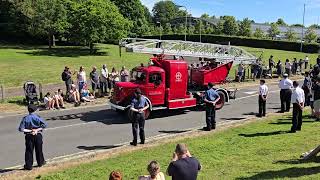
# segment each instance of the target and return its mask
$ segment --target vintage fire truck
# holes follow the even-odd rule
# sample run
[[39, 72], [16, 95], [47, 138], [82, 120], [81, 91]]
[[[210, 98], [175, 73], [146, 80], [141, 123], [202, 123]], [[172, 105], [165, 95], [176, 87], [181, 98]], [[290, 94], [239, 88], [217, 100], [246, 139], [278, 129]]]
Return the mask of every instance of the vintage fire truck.
[[[203, 105], [203, 96], [209, 82], [220, 84], [224, 82], [228, 75], [231, 68], [234, 63], [250, 63], [257, 60], [254, 56], [239, 48], [231, 46], [191, 42], [162, 40], [138, 39], [128, 38], [120, 41], [120, 55], [121, 53], [121, 47], [125, 47], [127, 52], [146, 53], [153, 55], [148, 66], [139, 66], [132, 69], [131, 74], [132, 78], [130, 82], [119, 82], [115, 84], [114, 90], [110, 102], [112, 110], [127, 112], [128, 117], [132, 119], [132, 112], [129, 110], [131, 101], [134, 95], [134, 91], [138, 88], [142, 91], [149, 104], [150, 108], [145, 111], [145, 117], [148, 118], [151, 112], [156, 110], [171, 109], [181, 109], [195, 107], [199, 105]], [[202, 58], [210, 59], [212, 63], [206, 65], [200, 68], [190, 68], [186, 60], [184, 60], [185, 57]], [[230, 93], [236, 92], [222, 88], [216, 88], [220, 96], [220, 101], [216, 104], [217, 109], [221, 109], [230, 99]]]

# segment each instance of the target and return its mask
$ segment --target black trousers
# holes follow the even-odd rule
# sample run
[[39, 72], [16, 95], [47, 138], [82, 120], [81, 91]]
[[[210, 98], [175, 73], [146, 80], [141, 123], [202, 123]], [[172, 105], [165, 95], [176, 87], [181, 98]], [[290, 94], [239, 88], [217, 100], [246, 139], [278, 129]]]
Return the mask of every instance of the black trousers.
[[133, 139], [133, 143], [137, 143], [138, 133], [139, 130], [139, 134], [141, 142], [145, 142], [145, 133], [144, 129], [145, 123], [145, 117], [144, 113], [135, 113], [134, 118], [132, 124]]
[[289, 89], [281, 89], [280, 93], [281, 107], [281, 112], [289, 112], [290, 110], [291, 101], [291, 97], [292, 91]]
[[302, 122], [302, 111], [297, 103], [294, 103], [293, 106], [293, 112], [292, 121], [292, 125], [291, 129], [292, 131], [301, 130]]
[[72, 80], [70, 79], [66, 81], [65, 80], [66, 90], [66, 94], [70, 92], [72, 83]]
[[261, 95], [259, 95], [259, 101], [258, 99], [259, 107], [259, 116], [265, 116], [266, 114], [266, 100], [263, 100], [263, 99]]
[[44, 163], [45, 162], [42, 149], [43, 142], [41, 133], [36, 134], [38, 135], [26, 134], [25, 137], [25, 167], [28, 169], [32, 169], [33, 163], [33, 150], [35, 149], [36, 158], [38, 166], [42, 166]]
[[216, 111], [215, 106], [214, 106], [211, 104], [206, 104], [206, 124], [208, 129], [215, 129], [216, 125], [216, 119], [215, 121]]

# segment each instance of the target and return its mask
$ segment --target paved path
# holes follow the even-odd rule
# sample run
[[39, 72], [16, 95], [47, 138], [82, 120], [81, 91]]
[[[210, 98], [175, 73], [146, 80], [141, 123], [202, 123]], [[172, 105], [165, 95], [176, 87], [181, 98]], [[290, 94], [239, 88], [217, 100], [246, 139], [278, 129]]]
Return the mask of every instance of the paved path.
[[[100, 106], [83, 108], [79, 109], [44, 112], [40, 112], [40, 115], [47, 120], [49, 127], [44, 133], [44, 147], [45, 157], [49, 159], [90, 150], [105, 149], [111, 148], [115, 145], [122, 143], [126, 143], [130, 141], [132, 137], [131, 132], [131, 124], [126, 121], [124, 117], [110, 110], [109, 104]], [[154, 113], [152, 118], [147, 120], [145, 129], [147, 138], [172, 133], [178, 133], [191, 128], [201, 128], [205, 123], [205, 113], [197, 111], [174, 111], [170, 112], [166, 111], [162, 111]], [[0, 116], [0, 142], [1, 146], [0, 151], [0, 170], [6, 168], [18, 165], [24, 164], [24, 135], [18, 132], [17, 127], [23, 115], [13, 115], [6, 117]], [[239, 99], [233, 100], [217, 113], [218, 128], [220, 123], [231, 122], [244, 119], [253, 114], [257, 111], [257, 87], [249, 87], [239, 91], [237, 97]], [[273, 85], [270, 88], [270, 96], [267, 107], [268, 112], [278, 111], [279, 103], [279, 92], [277, 86]]]

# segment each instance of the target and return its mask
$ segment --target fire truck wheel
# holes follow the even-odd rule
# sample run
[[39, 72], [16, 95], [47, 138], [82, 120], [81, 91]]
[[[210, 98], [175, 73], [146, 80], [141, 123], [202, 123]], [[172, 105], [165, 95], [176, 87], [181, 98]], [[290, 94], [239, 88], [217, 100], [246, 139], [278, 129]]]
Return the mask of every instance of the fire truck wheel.
[[223, 92], [218, 91], [219, 96], [220, 94], [220, 99], [216, 104], [216, 109], [218, 110], [222, 108], [224, 106], [225, 102], [225, 96]]

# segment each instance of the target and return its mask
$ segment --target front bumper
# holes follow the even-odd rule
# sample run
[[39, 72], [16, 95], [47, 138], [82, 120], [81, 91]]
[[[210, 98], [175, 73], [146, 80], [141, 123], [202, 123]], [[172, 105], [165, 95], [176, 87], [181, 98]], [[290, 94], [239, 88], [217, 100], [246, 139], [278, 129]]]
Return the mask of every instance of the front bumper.
[[120, 106], [110, 102], [111, 109], [114, 110], [118, 110], [125, 111], [128, 107], [129, 109], [130, 105], [125, 107], [124, 106]]

